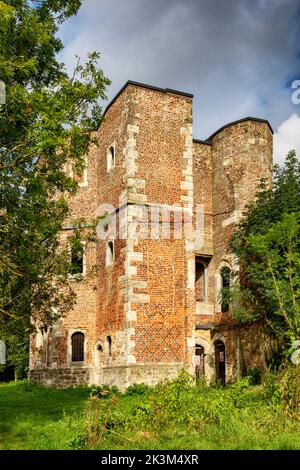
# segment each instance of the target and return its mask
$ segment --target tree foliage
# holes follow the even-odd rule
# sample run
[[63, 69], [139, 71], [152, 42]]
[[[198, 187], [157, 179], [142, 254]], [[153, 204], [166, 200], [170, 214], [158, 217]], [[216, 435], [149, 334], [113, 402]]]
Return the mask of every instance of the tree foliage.
[[104, 99], [108, 80], [99, 66], [100, 53], [90, 53], [84, 66], [79, 59], [73, 73], [69, 76], [63, 64], [58, 62], [57, 55], [63, 48], [62, 42], [57, 36], [59, 25], [77, 12], [81, 4], [80, 0], [46, 0], [38, 2], [23, 0], [0, 1], [0, 79], [6, 84], [6, 105], [0, 105], [0, 331], [2, 335], [23, 334], [30, 326], [30, 318], [50, 323], [66, 312], [75, 301], [71, 286], [66, 282], [70, 266], [70, 260], [68, 248], [59, 249], [59, 233], [68, 214], [68, 197], [76, 192], [77, 182], [65, 172], [66, 165], [72, 164], [75, 174], [80, 174], [84, 167], [84, 158], [93, 142], [93, 132], [101, 120], [101, 109], [98, 99]]
[[240, 267], [240, 284], [235, 284], [232, 292], [235, 316], [242, 321], [250, 321], [262, 319], [269, 325], [278, 338], [282, 340], [287, 347], [291, 342], [300, 337], [300, 163], [296, 157], [295, 151], [290, 151], [283, 167], [274, 166], [273, 187], [267, 187], [266, 182], [262, 181], [260, 189], [253, 203], [248, 206], [245, 216], [237, 228], [231, 240], [231, 248], [237, 257]]

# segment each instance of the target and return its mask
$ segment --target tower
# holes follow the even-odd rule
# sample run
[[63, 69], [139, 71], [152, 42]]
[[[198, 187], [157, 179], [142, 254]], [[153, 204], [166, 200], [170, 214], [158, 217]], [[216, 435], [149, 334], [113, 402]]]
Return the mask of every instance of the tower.
[[[98, 202], [104, 213], [108, 202], [116, 211], [117, 237], [98, 242], [100, 266], [99, 279], [99, 314], [96, 327], [100, 357], [95, 362], [100, 366], [94, 370], [94, 383], [117, 384], [122, 386], [142, 380], [152, 384], [165, 377], [176, 377], [180, 368], [190, 365], [194, 346], [194, 253], [192, 244], [184, 232], [179, 240], [174, 238], [172, 222], [170, 226], [170, 236], [163, 238], [162, 231], [168, 219], [174, 218], [174, 208], [187, 208], [192, 217], [193, 189], [192, 96], [178, 91], [155, 89], [129, 82], [106, 112], [104, 122], [99, 130], [100, 154], [111, 160], [112, 152], [114, 156], [114, 166], [107, 165], [106, 158], [99, 159], [98, 182], [101, 193]], [[127, 232], [122, 240], [120, 232]]]

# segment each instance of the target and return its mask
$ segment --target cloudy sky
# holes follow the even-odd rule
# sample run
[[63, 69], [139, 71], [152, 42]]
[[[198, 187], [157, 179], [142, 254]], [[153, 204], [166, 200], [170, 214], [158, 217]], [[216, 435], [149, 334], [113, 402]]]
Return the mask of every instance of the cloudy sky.
[[113, 82], [107, 94], [109, 101], [128, 79], [166, 88], [173, 88], [194, 94], [194, 138], [204, 139], [221, 126], [231, 121], [248, 116], [267, 118], [275, 130], [274, 145], [275, 160], [280, 163], [289, 148], [295, 148], [300, 156], [300, 104], [293, 104], [291, 83], [300, 79], [300, 0], [101, 0], [84, 0], [79, 14], [64, 24], [60, 31], [65, 47], [60, 59], [70, 68], [74, 65], [76, 54], [84, 59], [89, 51], [97, 50], [102, 53], [102, 67], [105, 73]]

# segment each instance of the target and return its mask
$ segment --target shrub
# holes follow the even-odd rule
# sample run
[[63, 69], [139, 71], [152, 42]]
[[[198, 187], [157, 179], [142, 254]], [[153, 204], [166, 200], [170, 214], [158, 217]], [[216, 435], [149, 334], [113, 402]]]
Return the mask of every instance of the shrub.
[[277, 373], [273, 372], [274, 371], [269, 371], [265, 378], [265, 382], [264, 386], [263, 395], [264, 398], [269, 404], [273, 409], [279, 409], [280, 403], [280, 399]]
[[272, 407], [277, 410], [281, 409], [287, 415], [295, 418], [300, 419], [300, 366], [288, 365], [289, 366], [282, 367], [277, 374], [269, 372], [267, 376], [264, 391], [264, 396], [269, 402]]
[[287, 414], [292, 417], [300, 419], [300, 366], [291, 365], [279, 372], [278, 385], [278, 392], [280, 400], [282, 410]]
[[[152, 388], [140, 384], [129, 387], [125, 393], [117, 399], [115, 395], [108, 399], [90, 400], [82, 417], [71, 417], [73, 439], [67, 443], [72, 449], [99, 449], [122, 448], [126, 445], [137, 446], [149, 438], [163, 442], [175, 433], [178, 436], [198, 435], [204, 437], [210, 432], [214, 439], [223, 432], [233, 439], [241, 439], [241, 431], [250, 436], [256, 428], [273, 430], [281, 419], [287, 420], [291, 417], [298, 417], [297, 412], [299, 405], [299, 368], [293, 367], [276, 374], [268, 373], [265, 387], [252, 387], [252, 373], [227, 387], [217, 388], [199, 384], [184, 370], [171, 382], [162, 383]], [[108, 387], [94, 387], [98, 390], [112, 390]], [[249, 423], [244, 426], [244, 419]], [[129, 397], [123, 402], [125, 396]]]
[[128, 427], [128, 418], [118, 407], [119, 400], [114, 396], [108, 400], [100, 400], [95, 403], [89, 402], [85, 409], [82, 417], [79, 422], [83, 423], [78, 431], [77, 421], [70, 420], [69, 427], [74, 430], [74, 438], [68, 442], [68, 447], [76, 450], [87, 449], [94, 449], [102, 445], [105, 440], [111, 439], [114, 434], [118, 435], [121, 432]]
[[252, 368], [248, 368], [247, 371], [246, 376], [249, 377], [250, 381], [250, 382], [252, 385], [256, 385], [261, 384], [262, 374], [260, 368], [256, 367]]
[[250, 402], [250, 395], [246, 393], [246, 391], [249, 387], [251, 383], [251, 377], [247, 376], [238, 380], [232, 385], [231, 385], [229, 391], [228, 389], [230, 399], [235, 408], [240, 409], [248, 406]]
[[161, 432], [172, 423], [176, 426], [187, 426], [200, 427], [207, 423], [217, 422], [222, 409], [226, 408], [227, 398], [223, 396], [212, 400], [209, 403], [207, 399], [208, 388], [204, 383], [196, 385], [195, 380], [190, 376], [186, 370], [182, 370], [175, 380], [158, 385], [147, 395], [143, 401], [137, 404], [132, 413], [133, 421], [141, 427]]

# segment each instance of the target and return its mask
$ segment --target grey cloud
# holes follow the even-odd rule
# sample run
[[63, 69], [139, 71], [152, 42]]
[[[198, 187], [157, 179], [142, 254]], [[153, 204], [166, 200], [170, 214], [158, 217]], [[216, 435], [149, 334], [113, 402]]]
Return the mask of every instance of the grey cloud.
[[64, 25], [60, 32], [66, 47], [61, 57], [68, 67], [73, 67], [75, 54], [85, 57], [88, 51], [95, 50], [102, 52], [102, 67], [113, 83], [109, 91], [110, 100], [127, 79], [139, 81], [163, 87], [175, 88], [194, 93], [194, 133], [196, 137], [206, 138], [217, 128], [227, 122], [248, 115], [260, 116], [269, 119], [275, 128], [293, 113], [300, 111], [291, 101], [291, 90], [284, 87], [289, 77], [300, 76], [300, 61], [296, 58], [300, 41], [299, 0], [205, 0], [109, 0], [84, 0], [79, 15]]

